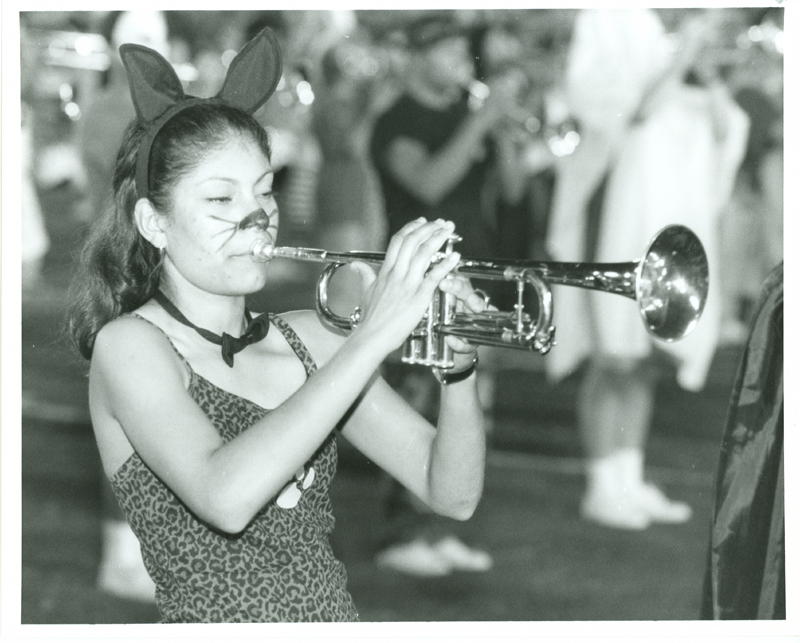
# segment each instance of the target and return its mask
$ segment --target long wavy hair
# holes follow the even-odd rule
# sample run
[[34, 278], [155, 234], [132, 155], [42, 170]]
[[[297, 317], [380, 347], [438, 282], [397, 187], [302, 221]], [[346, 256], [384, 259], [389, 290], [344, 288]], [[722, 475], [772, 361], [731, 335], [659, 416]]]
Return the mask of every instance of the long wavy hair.
[[[68, 315], [68, 334], [81, 355], [87, 360], [91, 359], [96, 335], [110, 321], [143, 305], [158, 288], [161, 277], [161, 252], [140, 234], [134, 218], [137, 195], [135, 182], [136, 158], [139, 146], [146, 131], [136, 120], [127, 127], [117, 158], [112, 184], [114, 197], [113, 206], [99, 216], [90, 230], [81, 252], [77, 273], [70, 289], [70, 309]], [[237, 135], [254, 141], [269, 159], [271, 153], [268, 135], [262, 126], [251, 116], [242, 110], [223, 104], [209, 102], [184, 109], [167, 122], [156, 137], [151, 149], [148, 198], [159, 213], [168, 215], [172, 211], [174, 188], [180, 179], [199, 165], [207, 155]]]

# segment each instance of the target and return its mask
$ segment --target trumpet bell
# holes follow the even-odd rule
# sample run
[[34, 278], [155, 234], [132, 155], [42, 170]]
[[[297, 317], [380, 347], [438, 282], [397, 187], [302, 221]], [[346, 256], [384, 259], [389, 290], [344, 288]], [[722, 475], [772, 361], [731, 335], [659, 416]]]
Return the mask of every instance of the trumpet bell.
[[635, 290], [641, 316], [648, 331], [663, 341], [672, 342], [683, 338], [692, 331], [701, 317], [708, 294], [709, 282], [709, 270], [706, 254], [700, 239], [688, 228], [677, 224], [665, 228], [656, 235], [639, 264]]

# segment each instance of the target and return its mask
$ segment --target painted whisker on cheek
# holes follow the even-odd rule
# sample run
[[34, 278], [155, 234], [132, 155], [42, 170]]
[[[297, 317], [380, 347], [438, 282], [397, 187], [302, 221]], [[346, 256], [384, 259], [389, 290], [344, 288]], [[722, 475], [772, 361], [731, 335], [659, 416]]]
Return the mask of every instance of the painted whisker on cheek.
[[220, 235], [224, 233], [229, 233], [228, 236], [222, 243], [217, 250], [220, 250], [226, 246], [235, 236], [239, 229], [238, 224], [231, 223], [230, 227], [225, 229], [218, 232], [213, 235], [215, 237]]

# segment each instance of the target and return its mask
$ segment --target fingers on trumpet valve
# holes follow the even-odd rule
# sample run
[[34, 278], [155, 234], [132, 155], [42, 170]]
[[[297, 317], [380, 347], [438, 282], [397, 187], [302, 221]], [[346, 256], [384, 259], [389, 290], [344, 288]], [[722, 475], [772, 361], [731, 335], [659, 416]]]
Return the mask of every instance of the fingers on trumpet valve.
[[474, 312], [483, 312], [490, 309], [490, 298], [486, 292], [482, 290], [473, 288], [470, 294], [470, 306]]
[[396, 233], [390, 239], [384, 259], [384, 266], [390, 266], [394, 265], [401, 255], [401, 251], [407, 247], [406, 240], [411, 234], [422, 227], [427, 222], [424, 217], [420, 217], [406, 224]]
[[404, 227], [392, 240], [387, 251], [385, 262], [388, 268], [397, 267], [401, 275], [425, 276], [429, 282], [433, 281], [437, 283], [456, 267], [461, 255], [452, 252], [452, 240], [455, 227], [452, 222], [439, 219], [434, 221], [418, 220]]
[[486, 311], [489, 307], [489, 297], [484, 291], [473, 288], [472, 284], [470, 280], [451, 271], [440, 283], [440, 290], [455, 296], [462, 302], [465, 308], [474, 313]]

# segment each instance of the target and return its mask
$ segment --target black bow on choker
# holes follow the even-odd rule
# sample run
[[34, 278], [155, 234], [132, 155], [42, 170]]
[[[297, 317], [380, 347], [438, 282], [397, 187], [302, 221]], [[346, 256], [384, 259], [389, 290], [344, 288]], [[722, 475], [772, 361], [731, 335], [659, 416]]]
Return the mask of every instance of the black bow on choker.
[[206, 340], [221, 346], [222, 359], [229, 367], [233, 367], [234, 361], [234, 355], [251, 344], [259, 342], [266, 337], [270, 325], [268, 313], [264, 313], [253, 319], [249, 311], [245, 308], [245, 317], [248, 323], [246, 330], [240, 337], [234, 337], [226, 333], [221, 336], [195, 325], [186, 318], [180, 311], [159, 289], [152, 297], [164, 308], [168, 314], [181, 323], [193, 329]]

